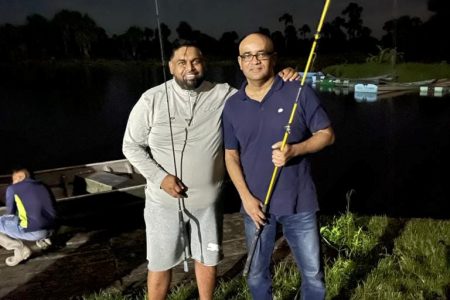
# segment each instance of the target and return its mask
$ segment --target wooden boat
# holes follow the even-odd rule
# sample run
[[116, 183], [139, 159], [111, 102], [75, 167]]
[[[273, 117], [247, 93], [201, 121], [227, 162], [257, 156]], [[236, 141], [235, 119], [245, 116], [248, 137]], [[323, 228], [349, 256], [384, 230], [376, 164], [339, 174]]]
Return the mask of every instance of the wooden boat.
[[434, 79], [429, 79], [431, 80], [426, 80], [413, 82], [401, 83], [392, 83], [380, 84], [378, 87], [378, 91], [390, 91], [409, 90], [418, 90], [422, 86], [427, 86], [432, 84], [436, 82], [436, 80]]
[[[120, 160], [109, 161], [90, 164], [73, 166], [39, 171], [34, 172], [34, 177], [48, 186], [51, 190], [57, 202], [91, 197], [95, 195], [122, 192], [130, 193], [139, 197], [143, 198], [146, 181], [144, 177], [125, 159]], [[0, 204], [5, 204], [5, 193], [7, 188], [11, 183], [11, 175], [0, 175]], [[5, 210], [4, 207], [0, 207], [0, 214]]]
[[353, 78], [337, 77], [330, 74], [326, 74], [326, 76], [315, 82], [320, 85], [333, 86], [339, 87], [341, 86], [348, 87], [353, 87], [354, 85], [359, 83], [364, 84], [383, 84], [393, 82], [394, 78], [393, 74], [386, 74], [377, 76], [369, 77], [357, 78]]

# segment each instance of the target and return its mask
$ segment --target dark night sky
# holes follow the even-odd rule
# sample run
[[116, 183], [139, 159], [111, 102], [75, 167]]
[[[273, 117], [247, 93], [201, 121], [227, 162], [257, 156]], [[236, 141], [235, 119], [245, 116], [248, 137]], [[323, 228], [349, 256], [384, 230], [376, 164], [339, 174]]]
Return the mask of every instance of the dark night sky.
[[[247, 33], [257, 30], [259, 26], [267, 27], [271, 30], [282, 30], [283, 26], [277, 19], [282, 15], [289, 12], [294, 18], [294, 25], [298, 28], [306, 23], [312, 28], [316, 27], [324, 1], [289, 0], [260, 0], [256, 1], [240, 0], [159, 0], [161, 21], [169, 25], [172, 30], [172, 39], [176, 37], [175, 29], [180, 21], [187, 21], [193, 28], [218, 38], [222, 32], [234, 30], [241, 36]], [[63, 9], [76, 10], [89, 15], [110, 34], [121, 34], [129, 27], [133, 25], [152, 28], [156, 27], [154, 0], [18, 0], [0, 0], [0, 23], [23, 24], [27, 15], [38, 13], [49, 19], [56, 13]], [[416, 16], [425, 21], [431, 15], [427, 9], [426, 0], [332, 0], [327, 20], [332, 21], [351, 2], [355, 2], [363, 7], [363, 24], [373, 29], [373, 35], [377, 37], [383, 34], [382, 26], [387, 20], [404, 15]]]

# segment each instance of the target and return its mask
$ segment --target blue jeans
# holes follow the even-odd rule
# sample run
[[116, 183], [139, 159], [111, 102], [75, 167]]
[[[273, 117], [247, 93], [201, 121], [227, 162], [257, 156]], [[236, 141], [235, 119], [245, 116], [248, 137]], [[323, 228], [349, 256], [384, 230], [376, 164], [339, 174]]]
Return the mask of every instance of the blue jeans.
[[[267, 222], [262, 231], [256, 247], [247, 280], [253, 299], [258, 300], [272, 299], [272, 282], [270, 268], [271, 259], [274, 248], [276, 233], [277, 222], [283, 226], [283, 233], [290, 247], [302, 276], [301, 293], [301, 299], [309, 300], [325, 298], [325, 288], [323, 272], [321, 268], [320, 249], [320, 244], [317, 221], [315, 212], [307, 212], [284, 216], [275, 216], [269, 213], [267, 217]], [[249, 216], [245, 215], [244, 219], [247, 244], [247, 248], [249, 249], [255, 234], [256, 226]]]
[[3, 233], [12, 238], [31, 241], [35, 241], [47, 238], [50, 235], [51, 231], [47, 230], [41, 230], [29, 232], [25, 232], [23, 228], [19, 224], [19, 218], [15, 215], [4, 215], [0, 217], [0, 233]]

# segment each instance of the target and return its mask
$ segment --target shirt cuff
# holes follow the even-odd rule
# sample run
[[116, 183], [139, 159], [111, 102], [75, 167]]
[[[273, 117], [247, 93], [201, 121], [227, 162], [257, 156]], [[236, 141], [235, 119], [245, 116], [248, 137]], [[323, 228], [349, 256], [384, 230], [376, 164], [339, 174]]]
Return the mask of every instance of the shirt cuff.
[[159, 169], [155, 176], [154, 176], [153, 180], [152, 180], [154, 184], [159, 186], [160, 187], [163, 180], [168, 174], [167, 172], [162, 169]]

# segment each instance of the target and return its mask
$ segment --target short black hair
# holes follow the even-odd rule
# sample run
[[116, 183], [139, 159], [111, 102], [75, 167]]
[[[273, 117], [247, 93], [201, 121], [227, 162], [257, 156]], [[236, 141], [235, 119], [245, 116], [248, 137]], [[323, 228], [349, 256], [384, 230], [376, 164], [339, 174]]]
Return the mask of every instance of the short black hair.
[[197, 48], [200, 52], [202, 55], [202, 52], [200, 48], [196, 42], [192, 41], [184, 40], [180, 40], [182, 41], [178, 41], [174, 42], [170, 58], [171, 60], [174, 56], [176, 51], [181, 48], [186, 47], [190, 47]]
[[10, 174], [16, 174], [14, 173], [22, 172], [24, 173], [26, 178], [28, 178], [32, 177], [32, 173], [29, 168], [28, 168], [24, 166], [17, 166], [12, 169], [12, 173]]

